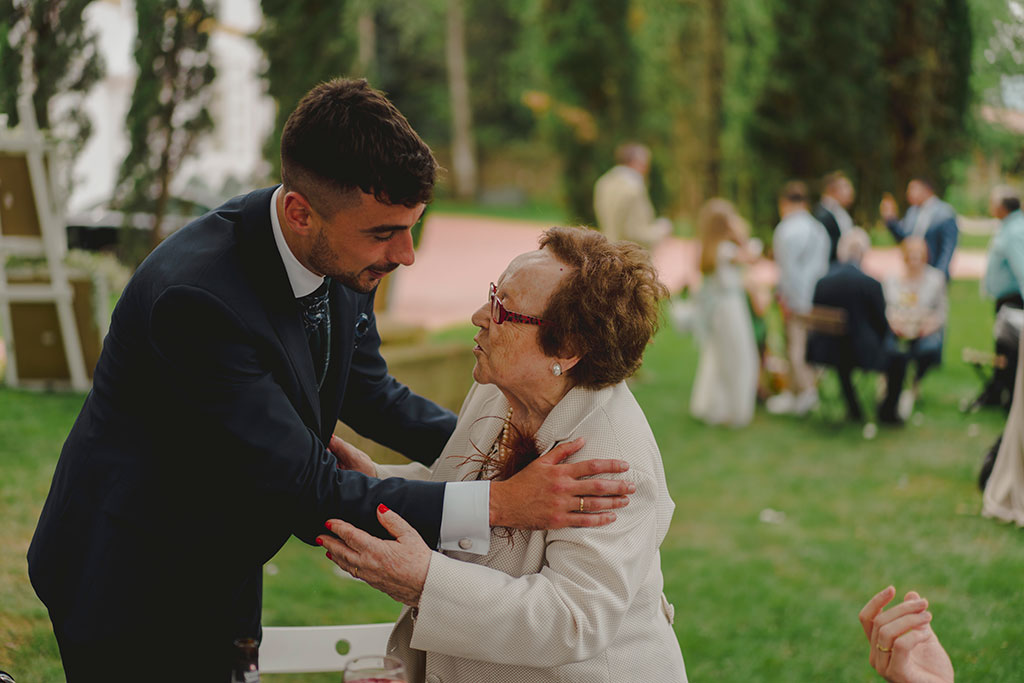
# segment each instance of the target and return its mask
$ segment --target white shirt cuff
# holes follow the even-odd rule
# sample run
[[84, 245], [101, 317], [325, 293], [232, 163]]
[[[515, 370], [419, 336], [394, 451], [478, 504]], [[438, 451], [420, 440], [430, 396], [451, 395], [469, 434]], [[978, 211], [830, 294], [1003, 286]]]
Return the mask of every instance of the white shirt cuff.
[[489, 550], [490, 535], [489, 514], [489, 495], [490, 481], [467, 481], [465, 482], [448, 482], [445, 487], [440, 534], [440, 549], [465, 552], [482, 555], [487, 554]]

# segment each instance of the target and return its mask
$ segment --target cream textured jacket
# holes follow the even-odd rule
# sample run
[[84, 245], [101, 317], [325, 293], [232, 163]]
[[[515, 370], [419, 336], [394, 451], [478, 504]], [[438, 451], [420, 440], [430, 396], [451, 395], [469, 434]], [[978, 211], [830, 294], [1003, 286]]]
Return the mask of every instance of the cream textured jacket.
[[[669, 527], [674, 505], [668, 494], [659, 450], [643, 413], [625, 383], [599, 390], [573, 388], [551, 412], [536, 435], [542, 453], [562, 442], [584, 436], [586, 445], [569, 459], [619, 458], [630, 462], [630, 471], [619, 476], [633, 481], [638, 489], [612, 525], [598, 528], [517, 532], [512, 543], [493, 531], [489, 555], [448, 552], [433, 554], [418, 610], [404, 609], [392, 634], [388, 652], [405, 660], [412, 681], [434, 683], [478, 683], [686, 681], [684, 662], [672, 627], [673, 609], [664, 597], [659, 547]], [[379, 475], [452, 481], [478, 477], [476, 464], [463, 461], [475, 448], [488, 453], [500, 431], [509, 403], [495, 386], [473, 385], [463, 405], [456, 429], [432, 470], [417, 464], [378, 467]]]

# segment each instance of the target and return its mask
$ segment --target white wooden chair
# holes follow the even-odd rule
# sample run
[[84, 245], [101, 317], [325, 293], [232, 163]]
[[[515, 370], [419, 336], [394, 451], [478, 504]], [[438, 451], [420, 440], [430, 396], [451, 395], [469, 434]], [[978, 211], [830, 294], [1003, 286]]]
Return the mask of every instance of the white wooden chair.
[[[387, 640], [395, 623], [376, 624], [302, 627], [264, 627], [259, 653], [259, 665], [261, 673], [342, 672], [348, 661], [360, 656], [386, 653]], [[346, 655], [338, 652], [340, 643], [347, 645]]]

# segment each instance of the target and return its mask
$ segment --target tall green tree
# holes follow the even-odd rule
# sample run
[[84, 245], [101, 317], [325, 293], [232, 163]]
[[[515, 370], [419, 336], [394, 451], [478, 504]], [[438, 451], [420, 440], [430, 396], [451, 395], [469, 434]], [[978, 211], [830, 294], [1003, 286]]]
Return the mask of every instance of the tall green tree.
[[891, 140], [887, 108], [891, 77], [883, 59], [883, 51], [892, 40], [903, 44], [904, 37], [896, 37], [894, 18], [898, 5], [887, 0], [863, 0], [857, 3], [837, 3], [824, 0], [777, 1], [772, 7], [772, 27], [776, 40], [768, 69], [747, 124], [748, 140], [759, 157], [762, 187], [755, 197], [754, 214], [763, 222], [774, 212], [774, 193], [787, 177], [815, 179], [832, 170], [841, 169], [850, 173], [862, 197], [870, 197], [877, 204], [878, 195], [891, 178]]
[[274, 128], [264, 145], [264, 155], [271, 165], [274, 177], [280, 174], [280, 141], [285, 121], [304, 94], [318, 83], [349, 73], [357, 57], [355, 25], [358, 21], [355, 9], [372, 14], [371, 3], [355, 8], [346, 0], [311, 0], [300, 2], [289, 0], [260, 0], [265, 22], [256, 36], [256, 41], [266, 55], [266, 66], [263, 74], [269, 94], [277, 104]]
[[193, 151], [202, 134], [214, 126], [208, 110], [210, 92], [207, 88], [216, 74], [208, 48], [209, 32], [214, 24], [214, 17], [205, 0], [136, 0], [138, 31], [135, 42], [135, 57], [139, 71], [127, 118], [130, 149], [121, 167], [115, 191], [115, 204], [127, 210], [144, 211], [153, 214], [152, 247], [159, 243], [162, 225], [170, 197], [170, 185], [182, 163]]
[[913, 176], [924, 174], [943, 188], [949, 179], [949, 161], [966, 148], [966, 117], [970, 100], [971, 47], [972, 41], [970, 14], [966, 0], [904, 0], [895, 4], [894, 30], [883, 51], [883, 61], [888, 79], [888, 97], [887, 122], [893, 149], [892, 162], [897, 182], [902, 185]]
[[934, 178], [940, 186], [945, 182], [949, 161], [962, 151], [969, 91], [971, 33], [965, 0], [862, 0], [856, 3], [838, 3], [827, 0], [777, 0], [772, 7], [772, 25], [776, 40], [767, 72], [746, 127], [748, 140], [758, 156], [764, 186], [756, 198], [755, 213], [762, 221], [772, 210], [775, 189], [787, 177], [814, 179], [833, 169], [850, 172], [858, 190], [861, 217], [871, 214], [882, 191], [903, 185], [910, 176], [921, 174]]
[[544, 0], [542, 7], [545, 42], [543, 57], [548, 83], [547, 91], [555, 105], [552, 109], [553, 148], [563, 159], [566, 198], [571, 217], [589, 222], [593, 221], [593, 185], [598, 176], [612, 163], [612, 150], [617, 142], [637, 136], [636, 56], [630, 28], [630, 2], [626, 0], [606, 0], [602, 2], [577, 2], [573, 0]]
[[[38, 125], [53, 132], [71, 143], [72, 154], [79, 151], [91, 133], [91, 124], [81, 104], [88, 91], [102, 76], [103, 66], [95, 33], [88, 30], [82, 13], [92, 0], [0, 0], [0, 111], [8, 115], [9, 125], [17, 125], [20, 119], [17, 103], [22, 71], [25, 40], [31, 41], [31, 72], [35, 80], [32, 103]], [[51, 102], [58, 93], [63, 97], [64, 105], [58, 112], [53, 109]]]

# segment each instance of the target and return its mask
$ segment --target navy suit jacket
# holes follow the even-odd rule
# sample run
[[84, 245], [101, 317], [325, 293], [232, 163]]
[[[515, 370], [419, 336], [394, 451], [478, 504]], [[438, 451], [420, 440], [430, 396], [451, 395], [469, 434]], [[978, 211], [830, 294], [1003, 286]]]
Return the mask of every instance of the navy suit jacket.
[[[929, 253], [928, 264], [944, 272], [948, 281], [950, 277], [949, 266], [958, 241], [958, 229], [955, 212], [950, 205], [940, 201], [928, 220], [928, 226], [923, 237], [928, 247]], [[912, 205], [902, 221], [892, 220], [886, 222], [887, 227], [897, 242], [901, 242], [912, 233], [920, 207]]]
[[889, 328], [885, 314], [886, 304], [881, 284], [855, 266], [847, 263], [836, 263], [825, 277], [817, 282], [813, 299], [814, 304], [843, 309], [847, 313], [846, 334], [841, 337], [812, 332], [808, 337], [806, 357], [808, 361], [817, 364], [851, 368], [856, 367], [872, 370], [882, 370], [885, 366], [884, 344]]
[[371, 295], [331, 283], [332, 353], [327, 377], [319, 393], [300, 313], [273, 237], [269, 211], [273, 187], [233, 199], [169, 237], [139, 267], [116, 306], [91, 390], [62, 450], [28, 556], [31, 582], [50, 613], [60, 642], [86, 646], [91, 642], [132, 642], [135, 637], [172, 639], [175, 669], [195, 675], [216, 670], [226, 680], [233, 638], [260, 635], [262, 568], [292, 534], [311, 544], [329, 517], [341, 518], [383, 536], [374, 511], [381, 501], [414, 525], [428, 544], [436, 544], [439, 533], [444, 484], [391, 479], [383, 481], [340, 470], [325, 447], [339, 418], [361, 433], [428, 465], [438, 456], [455, 426], [454, 414], [414, 394], [390, 376], [380, 353]]

